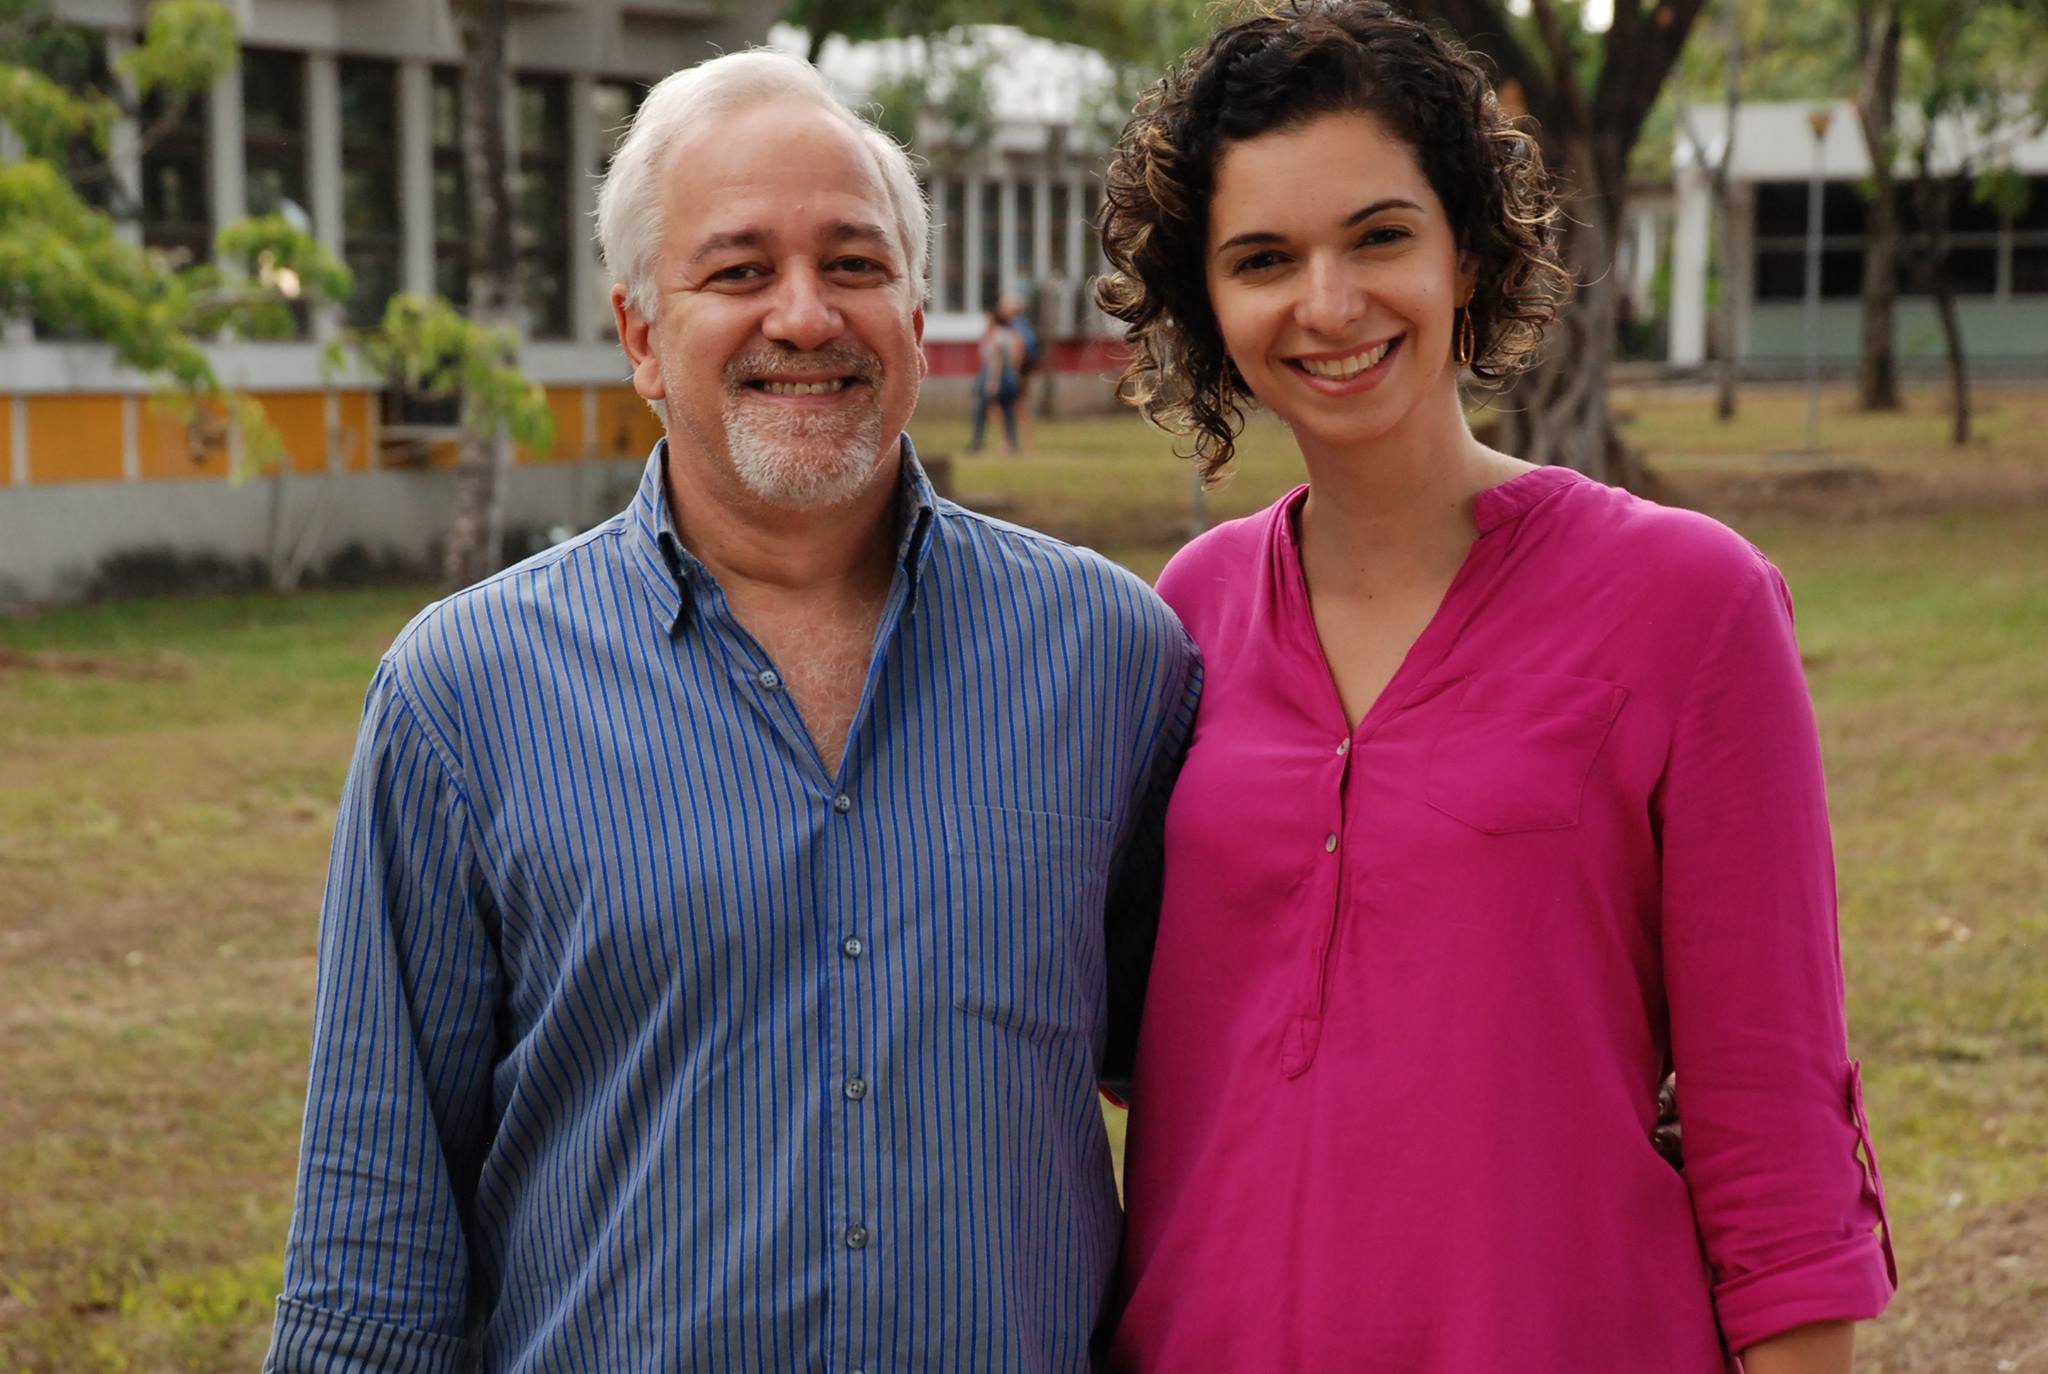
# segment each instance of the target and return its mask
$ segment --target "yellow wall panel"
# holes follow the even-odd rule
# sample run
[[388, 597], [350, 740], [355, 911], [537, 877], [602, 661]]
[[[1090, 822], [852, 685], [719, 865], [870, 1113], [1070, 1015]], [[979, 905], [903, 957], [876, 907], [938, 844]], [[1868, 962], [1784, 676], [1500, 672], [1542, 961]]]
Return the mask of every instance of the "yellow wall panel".
[[328, 442], [325, 393], [315, 391], [265, 394], [259, 400], [282, 441], [293, 471], [298, 474], [317, 475], [327, 472], [327, 446]]
[[598, 398], [598, 430], [594, 438], [595, 456], [644, 458], [664, 434], [662, 426], [645, 401], [629, 387], [600, 388]]
[[546, 398], [555, 423], [554, 443], [545, 460], [521, 445], [518, 452], [520, 462], [577, 460], [586, 456], [586, 440], [584, 420], [584, 387], [550, 388]]
[[349, 471], [365, 471], [371, 464], [370, 440], [375, 397], [371, 392], [349, 391], [340, 394], [340, 421], [343, 431], [340, 439], [343, 467]]
[[16, 398], [0, 393], [0, 486], [11, 484], [13, 480], [13, 406], [21, 403]]
[[195, 434], [180, 408], [145, 397], [139, 403], [138, 431], [139, 469], [143, 480], [171, 480], [189, 478], [226, 478], [231, 470], [225, 430], [219, 423], [219, 410], [215, 410], [216, 423], [200, 434]]
[[28, 397], [29, 471], [31, 483], [118, 481], [123, 479], [123, 397], [109, 394], [71, 394]]

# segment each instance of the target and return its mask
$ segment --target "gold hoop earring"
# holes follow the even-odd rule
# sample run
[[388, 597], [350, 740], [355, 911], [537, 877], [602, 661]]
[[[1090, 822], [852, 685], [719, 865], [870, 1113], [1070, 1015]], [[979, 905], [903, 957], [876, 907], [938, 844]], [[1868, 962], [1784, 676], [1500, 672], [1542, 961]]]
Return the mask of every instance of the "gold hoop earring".
[[1459, 367], [1470, 367], [1475, 357], [1476, 347], [1475, 331], [1469, 306], [1458, 310], [1458, 320], [1456, 346], [1454, 357]]

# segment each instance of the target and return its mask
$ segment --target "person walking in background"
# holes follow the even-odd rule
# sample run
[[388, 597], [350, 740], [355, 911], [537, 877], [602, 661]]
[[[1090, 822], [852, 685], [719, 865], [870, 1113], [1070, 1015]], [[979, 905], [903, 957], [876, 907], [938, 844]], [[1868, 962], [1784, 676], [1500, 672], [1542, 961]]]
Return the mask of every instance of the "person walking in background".
[[998, 302], [989, 307], [979, 346], [979, 364], [975, 384], [971, 451], [980, 452], [984, 447], [989, 406], [1000, 408], [1008, 452], [1015, 456], [1020, 447], [1016, 408], [1022, 392], [1023, 341]]
[[[1404, 1374], [1720, 1374], [1737, 1355], [1751, 1374], [1844, 1374], [1857, 1321], [1878, 1316], [1897, 1285], [1882, 1192], [1847, 1036], [1822, 759], [1782, 577], [1752, 545], [1712, 520], [1484, 447], [1466, 427], [1458, 373], [1494, 383], [1527, 367], [1570, 282], [1557, 260], [1556, 202], [1532, 135], [1507, 118], [1473, 61], [1381, 0], [1293, 0], [1232, 23], [1140, 101], [1107, 173], [1099, 304], [1127, 323], [1126, 395], [1193, 441], [1205, 477], [1225, 470], [1252, 400], [1285, 422], [1309, 481], [1265, 511], [1209, 530], [1174, 557], [1159, 581], [1209, 665], [1201, 718], [1168, 815], [1166, 886], [1133, 1086], [1126, 1173], [1128, 1228], [1110, 1363], [1119, 1371]], [[1675, 1066], [1682, 1169], [1655, 1148], [1659, 1084]]]
[[938, 499], [903, 432], [920, 390], [928, 217], [907, 153], [840, 103], [806, 63], [749, 51], [675, 74], [649, 92], [601, 188], [598, 217], [618, 330], [636, 387], [666, 428], [627, 510], [595, 529], [425, 610], [379, 664], [342, 801], [323, 907], [312, 1061], [297, 1196], [267, 1369], [276, 1374], [938, 1370], [1083, 1374], [1113, 1272], [1121, 1219], [1095, 1085], [1130, 1054], [1130, 1011], [1156, 910], [1160, 818], [1200, 683], [1193, 646], [1149, 588], [1096, 556]]
[[1042, 342], [1022, 299], [1013, 294], [1000, 297], [997, 310], [1018, 336], [1019, 348], [1017, 411], [1020, 449], [1028, 453], [1035, 448], [1035, 414], [1033, 398], [1037, 374], [1043, 362]]

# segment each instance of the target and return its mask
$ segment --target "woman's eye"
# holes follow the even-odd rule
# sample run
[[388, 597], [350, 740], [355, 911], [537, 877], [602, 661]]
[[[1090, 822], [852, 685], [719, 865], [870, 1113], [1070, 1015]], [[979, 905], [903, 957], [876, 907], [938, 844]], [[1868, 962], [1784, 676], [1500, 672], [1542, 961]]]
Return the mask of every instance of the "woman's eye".
[[1249, 255], [1238, 261], [1232, 269], [1233, 275], [1240, 275], [1257, 272], [1275, 265], [1281, 261], [1281, 255], [1275, 252], [1265, 251]]
[[1398, 241], [1410, 237], [1410, 231], [1400, 226], [1381, 226], [1368, 232], [1361, 241], [1367, 245], [1382, 245]]

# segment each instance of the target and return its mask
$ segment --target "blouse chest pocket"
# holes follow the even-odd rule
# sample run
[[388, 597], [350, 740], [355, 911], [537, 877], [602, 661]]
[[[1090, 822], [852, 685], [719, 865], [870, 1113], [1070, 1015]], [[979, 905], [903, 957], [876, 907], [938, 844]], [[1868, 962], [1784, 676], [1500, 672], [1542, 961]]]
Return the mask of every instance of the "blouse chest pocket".
[[1090, 1030], [1104, 975], [1102, 930], [1112, 827], [1108, 822], [1064, 814], [967, 805], [946, 816], [946, 836], [953, 901], [953, 993], [957, 1008], [1036, 1041]]
[[1627, 689], [1608, 682], [1562, 675], [1486, 672], [1469, 676], [1432, 747], [1427, 768], [1424, 797], [1431, 807], [1479, 831], [1494, 834], [1566, 829], [1578, 825], [1586, 779], [1628, 695]]

